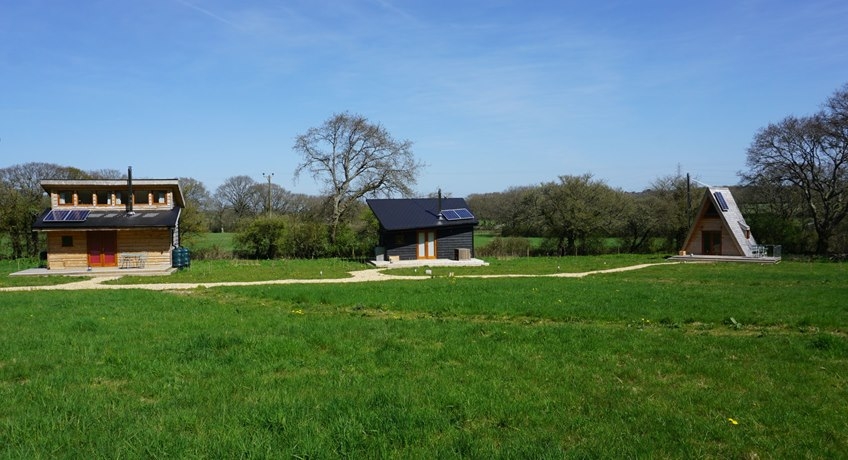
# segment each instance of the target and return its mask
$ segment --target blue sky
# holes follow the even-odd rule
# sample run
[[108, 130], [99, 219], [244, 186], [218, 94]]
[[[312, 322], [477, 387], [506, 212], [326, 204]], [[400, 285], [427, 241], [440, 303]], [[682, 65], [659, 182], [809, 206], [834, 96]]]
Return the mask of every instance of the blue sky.
[[734, 185], [745, 166], [745, 152], [757, 130], [788, 115], [814, 113], [831, 93], [848, 81], [848, 4], [844, 0], [679, 2], [633, 1], [586, 2], [567, 1], [217, 0], [0, 1], [0, 167], [36, 160], [88, 169], [124, 169], [132, 164], [135, 177], [166, 178], [186, 176], [202, 180], [211, 191], [233, 175], [249, 175], [262, 182], [262, 172], [275, 172], [274, 182], [297, 193], [318, 193], [320, 187], [307, 175], [294, 182], [292, 174], [300, 158], [292, 151], [295, 137], [340, 111], [356, 112], [382, 124], [395, 138], [412, 140], [415, 156], [427, 164], [415, 188], [425, 195], [440, 187], [455, 197], [556, 180], [558, 175], [590, 173], [614, 187], [636, 191], [679, 168], [712, 185]]

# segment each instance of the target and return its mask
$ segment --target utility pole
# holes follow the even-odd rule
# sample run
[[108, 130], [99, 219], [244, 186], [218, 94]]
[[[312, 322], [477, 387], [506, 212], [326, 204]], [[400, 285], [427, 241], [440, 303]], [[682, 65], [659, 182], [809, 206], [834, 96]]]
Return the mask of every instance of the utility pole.
[[691, 182], [690, 175], [688, 172], [686, 175], [686, 185], [687, 189], [686, 193], [687, 199], [687, 205], [686, 212], [687, 216], [688, 226], [690, 229], [692, 226], [692, 214], [691, 210], [692, 206], [691, 197]]
[[267, 174], [263, 172], [262, 175], [267, 178], [268, 184], [268, 198], [267, 196], [268, 202], [268, 217], [271, 218], [272, 208], [272, 192], [271, 181], [274, 174], [273, 172], [267, 173]]

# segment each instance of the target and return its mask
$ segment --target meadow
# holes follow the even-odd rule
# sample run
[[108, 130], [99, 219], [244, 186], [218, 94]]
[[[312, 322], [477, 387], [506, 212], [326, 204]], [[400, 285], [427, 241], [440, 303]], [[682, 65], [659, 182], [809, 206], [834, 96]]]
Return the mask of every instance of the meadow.
[[[848, 451], [848, 386], [848, 267], [840, 263], [784, 262], [777, 265], [727, 264], [661, 264], [641, 270], [576, 278], [462, 278], [459, 273], [377, 283], [257, 286], [158, 292], [141, 290], [0, 293], [0, 458], [186, 457], [301, 458], [615, 458], [627, 457], [772, 458], [838, 458]], [[551, 260], [517, 260], [493, 263], [492, 271], [549, 273]], [[557, 270], [609, 265], [609, 258], [561, 258]]]

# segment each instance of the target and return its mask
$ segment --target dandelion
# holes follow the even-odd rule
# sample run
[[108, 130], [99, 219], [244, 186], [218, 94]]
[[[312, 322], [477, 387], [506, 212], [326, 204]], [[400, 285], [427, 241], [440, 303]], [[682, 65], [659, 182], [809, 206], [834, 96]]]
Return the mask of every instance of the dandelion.
[[728, 418], [728, 420], [729, 420], [731, 424], [736, 425], [738, 425], [738, 421], [736, 421], [736, 420], [732, 418]]
[[299, 309], [295, 310], [292, 310], [291, 313], [294, 314], [302, 315], [304, 314], [303, 310]]

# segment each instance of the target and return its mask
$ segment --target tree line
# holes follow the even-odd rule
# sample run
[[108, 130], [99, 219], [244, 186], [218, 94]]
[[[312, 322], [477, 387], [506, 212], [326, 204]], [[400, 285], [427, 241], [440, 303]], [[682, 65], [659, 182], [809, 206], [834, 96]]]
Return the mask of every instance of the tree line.
[[[347, 112], [336, 114], [297, 137], [292, 150], [302, 158], [293, 175], [307, 173], [322, 186], [323, 194], [315, 196], [292, 192], [270, 181], [257, 181], [246, 175], [231, 176], [212, 192], [200, 181], [186, 176], [179, 179], [186, 203], [181, 219], [181, 233], [185, 241], [202, 232], [235, 232], [237, 255], [255, 258], [348, 256], [367, 257], [377, 241], [378, 224], [363, 201], [368, 196], [411, 196], [423, 164], [414, 157], [410, 140], [396, 140], [382, 125], [369, 122], [365, 117]], [[530, 245], [519, 238], [540, 237], [543, 242], [536, 252], [559, 255], [588, 254], [613, 251], [628, 252], [675, 252], [683, 245], [704, 189], [693, 188], [680, 168], [676, 173], [659, 177], [642, 192], [627, 192], [610, 186], [589, 174], [562, 175], [546, 183], [513, 187], [501, 192], [473, 194], [466, 197], [482, 228], [503, 238], [493, 243], [506, 246], [505, 238], [528, 250]], [[834, 92], [816, 113], [804, 117], [789, 116], [758, 131], [746, 153], [748, 170], [739, 173], [741, 180], [733, 193], [760, 244], [783, 244], [784, 252], [825, 254], [848, 252], [848, 85]], [[39, 184], [42, 179], [125, 179], [125, 173], [109, 169], [86, 171], [70, 166], [33, 162], [0, 169], [0, 220], [3, 257], [35, 257], [44, 247], [30, 226], [49, 203]]]

